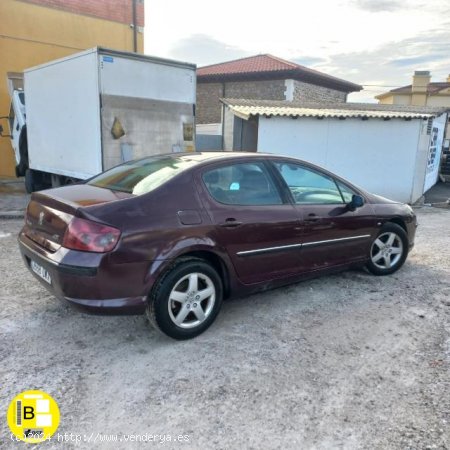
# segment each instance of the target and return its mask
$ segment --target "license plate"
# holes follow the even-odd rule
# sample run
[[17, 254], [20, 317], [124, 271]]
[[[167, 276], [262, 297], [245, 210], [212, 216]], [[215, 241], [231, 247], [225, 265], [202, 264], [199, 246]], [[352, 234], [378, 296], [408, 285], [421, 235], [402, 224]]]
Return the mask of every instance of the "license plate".
[[47, 270], [43, 267], [32, 260], [31, 260], [30, 264], [31, 270], [48, 283], [51, 284], [51, 278]]

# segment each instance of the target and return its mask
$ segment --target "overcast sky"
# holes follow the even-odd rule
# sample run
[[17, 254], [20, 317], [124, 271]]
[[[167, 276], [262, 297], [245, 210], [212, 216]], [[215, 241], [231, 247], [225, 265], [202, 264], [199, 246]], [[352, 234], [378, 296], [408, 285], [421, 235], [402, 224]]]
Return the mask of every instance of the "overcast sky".
[[[375, 101], [374, 96], [391, 88], [410, 84], [413, 70], [431, 70], [433, 81], [444, 81], [450, 72], [450, 0], [317, 0], [313, 1], [297, 0], [258, 1], [244, 0], [209, 1], [203, 0], [145, 0], [145, 53], [152, 55], [188, 61], [202, 66], [262, 53], [269, 53], [365, 86], [364, 92], [349, 96], [349, 101]], [[388, 87], [368, 86], [380, 85]]]

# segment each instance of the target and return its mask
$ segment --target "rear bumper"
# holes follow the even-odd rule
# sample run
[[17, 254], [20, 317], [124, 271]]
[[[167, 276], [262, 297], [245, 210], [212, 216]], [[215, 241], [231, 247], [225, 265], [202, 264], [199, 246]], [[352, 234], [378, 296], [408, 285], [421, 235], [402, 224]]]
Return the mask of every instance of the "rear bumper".
[[92, 314], [105, 315], [140, 315], [145, 312], [146, 302], [146, 296], [140, 297], [117, 298], [101, 300], [83, 299], [79, 299], [64, 297], [61, 300], [68, 303], [73, 307], [83, 312]]
[[[59, 299], [84, 312], [93, 314], [116, 315], [127, 315], [144, 314], [146, 305], [145, 281], [148, 270], [149, 262], [137, 263], [112, 264], [108, 254], [98, 254], [72, 251], [64, 248], [54, 253], [48, 252], [22, 233], [20, 233], [18, 243], [25, 264], [35, 278], [48, 290]], [[49, 273], [51, 280], [50, 284], [37, 275], [30, 266], [32, 260], [41, 266]]]

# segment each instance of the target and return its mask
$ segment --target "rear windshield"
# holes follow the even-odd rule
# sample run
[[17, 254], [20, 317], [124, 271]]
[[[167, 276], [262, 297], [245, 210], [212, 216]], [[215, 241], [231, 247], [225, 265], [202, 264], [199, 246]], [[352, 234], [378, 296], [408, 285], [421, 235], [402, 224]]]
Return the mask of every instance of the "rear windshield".
[[180, 173], [188, 168], [198, 164], [199, 160], [187, 157], [162, 156], [158, 156], [135, 161], [131, 161], [111, 169], [101, 174], [90, 180], [87, 184], [116, 191], [120, 191], [137, 195], [141, 195], [150, 192], [154, 190]]

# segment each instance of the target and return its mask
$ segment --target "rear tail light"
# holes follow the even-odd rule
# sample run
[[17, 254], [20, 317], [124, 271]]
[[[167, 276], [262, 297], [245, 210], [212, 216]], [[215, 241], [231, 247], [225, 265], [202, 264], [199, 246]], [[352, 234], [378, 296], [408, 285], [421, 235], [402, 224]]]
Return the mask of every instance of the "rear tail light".
[[62, 246], [71, 249], [84, 251], [101, 253], [113, 250], [117, 243], [120, 237], [120, 232], [118, 229], [105, 225], [87, 220], [74, 217], [70, 222], [65, 232], [62, 244]]

